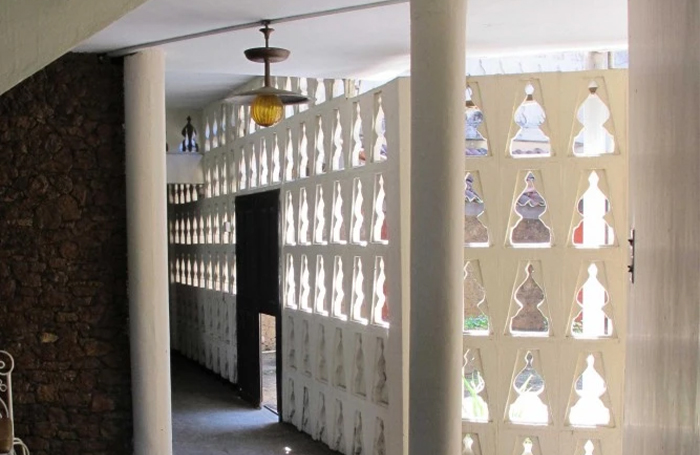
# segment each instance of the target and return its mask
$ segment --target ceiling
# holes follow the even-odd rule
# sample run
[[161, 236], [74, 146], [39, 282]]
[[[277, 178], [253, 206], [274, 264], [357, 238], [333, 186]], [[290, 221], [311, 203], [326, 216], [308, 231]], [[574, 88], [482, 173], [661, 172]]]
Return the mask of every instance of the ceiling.
[[[473, 57], [583, 49], [600, 50], [625, 47], [627, 42], [627, 0], [468, 0], [467, 55]], [[404, 3], [329, 16], [277, 24], [270, 45], [291, 49], [292, 54], [288, 61], [273, 65], [273, 75], [343, 78], [368, 78], [404, 73], [409, 67], [409, 3]], [[73, 49], [79, 52], [106, 52], [151, 41], [270, 18], [277, 18], [368, 3], [377, 0], [292, 0], [151, 0]], [[199, 108], [222, 97], [262, 71], [262, 66], [246, 61], [243, 49], [262, 45], [262, 36], [253, 28], [161, 46], [166, 50], [166, 97], [169, 108]]]

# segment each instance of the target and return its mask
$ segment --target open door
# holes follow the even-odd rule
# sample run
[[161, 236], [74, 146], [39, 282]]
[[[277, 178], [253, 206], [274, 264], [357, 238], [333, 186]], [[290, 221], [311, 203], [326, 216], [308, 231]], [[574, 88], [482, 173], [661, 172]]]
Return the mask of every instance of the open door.
[[[277, 318], [277, 331], [280, 332], [279, 271], [279, 236], [278, 232], [279, 214], [279, 191], [275, 190], [236, 198], [236, 244], [237, 252], [236, 261], [238, 284], [237, 305], [238, 369], [238, 380], [242, 398], [257, 408], [261, 407], [262, 394], [261, 369], [260, 314], [268, 314]], [[280, 340], [278, 336], [277, 341], [279, 347]]]

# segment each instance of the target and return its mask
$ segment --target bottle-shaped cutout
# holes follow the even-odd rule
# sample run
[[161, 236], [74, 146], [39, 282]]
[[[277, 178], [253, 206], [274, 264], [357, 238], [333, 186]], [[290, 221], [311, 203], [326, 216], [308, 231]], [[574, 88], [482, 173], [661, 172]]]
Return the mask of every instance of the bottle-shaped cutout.
[[385, 429], [384, 422], [381, 418], [377, 417], [375, 421], [374, 437], [373, 442], [373, 455], [386, 455], [387, 452], [386, 447]]
[[577, 441], [577, 445], [575, 455], [603, 455], [600, 440], [594, 439], [586, 439]]
[[[204, 185], [205, 183], [205, 190], [206, 198], [211, 198], [212, 196], [212, 171], [211, 169], [207, 169], [204, 176], [205, 180]], [[188, 202], [186, 194], [183, 194], [183, 198], [185, 203], [187, 203]]]
[[[284, 108], [285, 113], [284, 114], [286, 119], [292, 116], [293, 116], [295, 112], [295, 108], [298, 109], [298, 106], [292, 105], [286, 105]], [[292, 81], [291, 77], [287, 77], [285, 80], [284, 86], [284, 90], [291, 91], [293, 91], [292, 82]]]
[[209, 120], [210, 119], [206, 118], [205, 123], [205, 152], [206, 152], [210, 151], [212, 147], [211, 136], [211, 129], [210, 125]]
[[352, 320], [363, 324], [367, 324], [369, 320], [368, 307], [364, 290], [364, 275], [362, 258], [358, 256], [355, 256], [353, 262], [353, 274], [352, 289], [351, 306], [352, 310], [351, 314]]
[[352, 450], [350, 455], [363, 455], [363, 439], [362, 416], [360, 411], [355, 411], [355, 418], [354, 420], [353, 431]]
[[364, 144], [364, 138], [360, 103], [353, 103], [353, 119], [352, 142], [351, 163], [353, 167], [362, 166], [366, 163], [366, 154]]
[[326, 348], [326, 334], [325, 327], [322, 323], [319, 326], [319, 341], [317, 353], [318, 358], [317, 371], [317, 380], [326, 383], [328, 382], [328, 366]]
[[462, 379], [463, 383], [462, 419], [473, 422], [489, 422], [489, 409], [487, 401], [487, 397], [486, 384], [482, 372], [482, 367], [479, 349], [467, 349], [464, 358]]
[[576, 291], [570, 319], [570, 335], [575, 338], [584, 339], [593, 339], [613, 337], [613, 320], [609, 315], [612, 310], [610, 306], [610, 295], [606, 288], [607, 281], [604, 263], [600, 262], [593, 262], [587, 265], [583, 264], [579, 273], [578, 286]]
[[215, 117], [214, 119], [211, 131], [211, 148], [214, 149], [218, 147], [219, 145], [219, 136], [218, 121]]
[[252, 134], [256, 132], [258, 129], [258, 125], [257, 125], [252, 117], [251, 112], [251, 107], [247, 106], [246, 109], [246, 116], [248, 119], [248, 134]]
[[322, 245], [327, 245], [327, 233], [326, 210], [326, 206], [323, 185], [317, 183], [316, 188], [314, 216], [314, 232], [313, 236], [315, 244]]
[[235, 194], [238, 189], [238, 179], [237, 162], [233, 149], [228, 156], [228, 164], [227, 168], [228, 174], [227, 181], [229, 186], [228, 191], [229, 194]]
[[295, 224], [295, 207], [293, 199], [293, 195], [291, 191], [286, 191], [285, 218], [285, 228], [284, 235], [286, 245], [296, 245]]
[[465, 177], [464, 210], [464, 238], [465, 246], [470, 247], [489, 247], [489, 232], [486, 224], [485, 205], [482, 195], [477, 172], [468, 172]]
[[235, 245], [236, 243], [236, 226], [235, 205], [235, 199], [233, 199], [231, 203], [231, 211], [230, 209], [231, 216], [231, 243]]
[[193, 263], [192, 272], [193, 279], [192, 280], [192, 286], [195, 287], [200, 287], [199, 280], [200, 278], [198, 261], [195, 260]]
[[345, 157], [343, 145], [343, 130], [341, 121], [340, 110], [336, 109], [334, 112], [333, 135], [333, 142], [332, 169], [336, 171], [345, 169]]
[[476, 336], [488, 336], [491, 332], [491, 327], [488, 312], [488, 308], [486, 292], [484, 287], [480, 264], [478, 260], [470, 260], [466, 262], [463, 270], [464, 276], [464, 313], [463, 330], [465, 334]]
[[310, 228], [309, 211], [309, 206], [306, 188], [302, 187], [300, 190], [299, 207], [299, 215], [298, 234], [299, 232], [298, 243], [301, 245], [309, 245], [311, 238]]
[[353, 196], [352, 209], [351, 232], [351, 243], [363, 246], [367, 245], [366, 238], [366, 231], [364, 209], [363, 204], [364, 206], [363, 186], [360, 178], [355, 178], [353, 182]]
[[240, 150], [240, 157], [238, 169], [239, 169], [239, 176], [238, 180], [239, 186], [239, 190], [245, 190], [248, 185], [248, 176], [247, 169], [245, 148], [242, 147]]
[[[298, 78], [298, 90], [301, 94], [305, 96], [309, 96], [309, 86], [307, 78]], [[309, 107], [306, 102], [298, 105], [298, 112], [302, 112], [306, 111]]]
[[309, 391], [305, 385], [303, 388], [302, 411], [302, 415], [301, 430], [308, 434], [311, 432], [310, 425], [310, 414]]
[[375, 256], [374, 273], [373, 298], [372, 309], [372, 323], [384, 327], [389, 327], [389, 307], [387, 295], [387, 287], [385, 267], [385, 262], [383, 257]]
[[[537, 369], [539, 356], [537, 351], [527, 351], [525, 355], [520, 349], [518, 356], [508, 402], [507, 413], [507, 420], [514, 424], [535, 425], [546, 425], [550, 422], [547, 395], [545, 388], [545, 379]], [[524, 359], [524, 367], [522, 365]]]
[[223, 154], [221, 158], [220, 177], [219, 181], [220, 183], [220, 194], [225, 195], [228, 193], [228, 189], [229, 187], [227, 179], [229, 174], [227, 169], [228, 165], [227, 155]]
[[488, 140], [481, 131], [485, 129], [483, 112], [475, 102], [475, 87], [478, 91], [477, 85], [467, 85], [465, 92], [465, 156], [470, 157], [488, 156]]
[[388, 157], [388, 147], [386, 135], [386, 120], [382, 102], [381, 92], [374, 95], [374, 123], [373, 128], [374, 132], [373, 161], [385, 161]]
[[332, 314], [333, 316], [342, 320], [347, 320], [347, 314], [345, 288], [345, 273], [343, 267], [343, 261], [341, 256], [335, 256], [334, 260], [333, 273], [332, 302]]
[[250, 150], [249, 155], [249, 184], [250, 188], [256, 188], [259, 184], [259, 179], [258, 156], [258, 151], [255, 143], [253, 143]]
[[220, 171], [220, 167], [218, 161], [214, 166], [211, 179], [212, 191], [212, 197], [216, 197], [220, 195], [220, 187], [219, 183]]
[[296, 416], [296, 397], [293, 379], [289, 378], [288, 383], [288, 387], [289, 393], [288, 391], [287, 408], [287, 416], [286, 421], [292, 423], [293, 423]]
[[462, 455], [482, 455], [481, 446], [480, 442], [479, 435], [475, 433], [469, 433], [464, 436], [462, 443]]
[[260, 163], [259, 182], [260, 186], [264, 186], [269, 184], [270, 178], [269, 157], [267, 147], [267, 140], [263, 137], [260, 142]]
[[588, 86], [588, 95], [578, 108], [576, 118], [579, 127], [578, 134], [574, 137], [573, 144], [573, 155], [581, 157], [592, 157], [615, 153], [615, 140], [614, 135], [605, 127], [610, 119], [610, 110], [603, 100], [601, 100], [598, 82], [592, 80]]
[[247, 124], [247, 120], [246, 115], [245, 106], [242, 105], [238, 107], [236, 119], [237, 117], [237, 138], [241, 138], [245, 136], [247, 132], [246, 128]]
[[[595, 170], [589, 173], [587, 179], [587, 188], [578, 200], [573, 222], [572, 244], [578, 248], [597, 248], [615, 245], [614, 229], [608, 221], [612, 219], [610, 201], [601, 187], [607, 189], [607, 183], [605, 179], [605, 171]], [[586, 185], [580, 185], [581, 189]]]
[[222, 146], [226, 145], [227, 137], [226, 130], [227, 132], [227, 106], [222, 104], [221, 108], [221, 112], [220, 135], [220, 143]]
[[352, 393], [366, 398], [367, 392], [365, 370], [365, 358], [362, 338], [362, 334], [356, 333], [355, 336], [355, 345], [353, 361]]
[[294, 320], [290, 315], [288, 318], [288, 332], [287, 343], [288, 347], [287, 366], [292, 369], [296, 370], [297, 366], [296, 359], [296, 346], [295, 327]]
[[[230, 276], [229, 261], [228, 254], [225, 253], [223, 259], [224, 262], [222, 268], [222, 288], [225, 293], [231, 293], [230, 280]], [[225, 325], [228, 331], [228, 324]]]
[[519, 128], [517, 132], [510, 141], [510, 155], [516, 158], [531, 157], [546, 157], [551, 156], [551, 144], [550, 139], [544, 132], [542, 128], [546, 126], [546, 117], [545, 110], [536, 99], [536, 88], [531, 81], [525, 87], [525, 99], [515, 111], [514, 121]]
[[516, 440], [513, 455], [542, 455], [538, 437], [531, 436], [529, 437], [519, 438]]
[[272, 166], [272, 172], [271, 179], [272, 183], [279, 183], [281, 180], [282, 169], [281, 168], [281, 154], [278, 136], [279, 135], [275, 134], [273, 136]]
[[310, 339], [310, 335], [309, 324], [308, 320], [302, 320], [302, 369], [304, 374], [310, 377], [312, 373], [311, 364]]
[[316, 427], [315, 438], [321, 442], [328, 443], [327, 436], [327, 417], [326, 410], [325, 395], [323, 392], [319, 392], [319, 398], [318, 417]]
[[300, 274], [299, 299], [298, 304], [301, 310], [312, 312], [311, 301], [311, 295], [310, 274], [307, 255], [302, 254], [300, 264]]
[[569, 404], [568, 423], [573, 426], [583, 427], [614, 426], [609, 405], [610, 401], [607, 391], [607, 386], [604, 377], [602, 354], [598, 353], [591, 354], [581, 354], [579, 359], [576, 376]]
[[294, 180], [295, 178], [294, 168], [295, 164], [294, 156], [295, 156], [293, 144], [292, 133], [291, 129], [287, 129], [286, 137], [285, 154], [284, 180], [288, 182]]
[[304, 178], [309, 176], [309, 151], [308, 146], [309, 142], [307, 137], [307, 133], [306, 124], [302, 122], [301, 127], [299, 143], [299, 167], [298, 172], [299, 178]]
[[336, 399], [335, 407], [334, 428], [332, 443], [330, 447], [334, 450], [340, 452], [345, 453], [346, 449], [345, 434], [345, 428], [343, 408], [343, 404], [340, 399]]
[[521, 262], [516, 278], [516, 286], [512, 295], [507, 333], [514, 336], [524, 336], [545, 337], [550, 335], [550, 323], [549, 310], [547, 304], [541, 263], [537, 261], [529, 262], [523, 267]]
[[387, 208], [385, 187], [383, 175], [381, 174], [375, 175], [372, 223], [372, 230], [371, 239], [373, 243], [388, 244], [388, 229], [386, 212]]
[[345, 361], [343, 337], [342, 330], [338, 327], [335, 331], [333, 364], [333, 379], [332, 381], [334, 386], [344, 390], [346, 389], [346, 376]]
[[329, 315], [327, 302], [328, 300], [327, 294], [328, 296], [326, 281], [325, 261], [323, 255], [317, 255], [315, 285], [316, 289], [315, 296], [315, 309], [316, 313], [325, 316]]
[[381, 338], [377, 338], [375, 361], [375, 370], [372, 394], [372, 399], [375, 403], [386, 406], [389, 404], [387, 377], [387, 368], [385, 355], [384, 340]]
[[551, 247], [553, 240], [551, 229], [546, 221], [549, 217], [547, 212], [548, 204], [541, 191], [541, 180], [536, 178], [534, 171], [528, 171], [524, 179], [525, 187], [522, 192], [516, 195], [513, 205], [513, 213], [511, 217], [511, 227], [509, 231], [509, 243], [515, 247], [532, 248]]
[[321, 116], [317, 116], [317, 123], [315, 145], [316, 150], [315, 157], [315, 167], [314, 165], [316, 175], [322, 174], [326, 172], [326, 162], [325, 139], [323, 128], [323, 121]]
[[[234, 252], [233, 256], [231, 268], [231, 293], [235, 295], [237, 294], [237, 275], [236, 256]], [[235, 328], [235, 323], [234, 326]]]
[[338, 244], [347, 244], [347, 233], [344, 212], [344, 203], [342, 182], [336, 180], [333, 185], [333, 199], [332, 214], [331, 237], [331, 243]]
[[285, 275], [285, 306], [288, 308], [295, 309], [297, 308], [296, 295], [296, 275], [293, 255], [287, 254], [286, 260]]

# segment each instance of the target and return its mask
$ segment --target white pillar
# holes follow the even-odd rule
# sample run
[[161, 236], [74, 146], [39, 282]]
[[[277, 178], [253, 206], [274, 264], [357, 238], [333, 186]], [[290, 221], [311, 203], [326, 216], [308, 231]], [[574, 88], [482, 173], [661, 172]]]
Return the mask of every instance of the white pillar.
[[167, 233], [165, 99], [164, 84], [165, 54], [155, 48], [126, 57], [124, 72], [125, 103], [128, 272], [132, 382], [134, 455], [172, 455], [172, 440], [168, 292]]
[[409, 455], [453, 455], [461, 453], [461, 412], [462, 306], [464, 155], [464, 118], [466, 0], [411, 0], [411, 276], [409, 420]]

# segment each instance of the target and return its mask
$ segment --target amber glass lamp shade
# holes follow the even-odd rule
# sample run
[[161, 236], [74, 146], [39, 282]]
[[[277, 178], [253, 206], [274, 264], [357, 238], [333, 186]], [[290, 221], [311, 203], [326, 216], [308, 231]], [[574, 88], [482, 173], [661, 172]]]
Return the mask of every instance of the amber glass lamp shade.
[[283, 115], [284, 109], [283, 103], [277, 95], [258, 95], [254, 100], [251, 106], [251, 115], [256, 124], [264, 127], [268, 127], [273, 125], [280, 121]]

